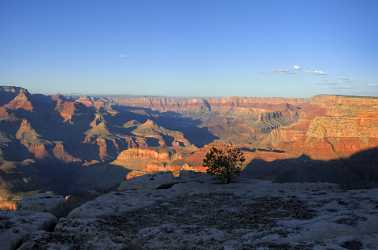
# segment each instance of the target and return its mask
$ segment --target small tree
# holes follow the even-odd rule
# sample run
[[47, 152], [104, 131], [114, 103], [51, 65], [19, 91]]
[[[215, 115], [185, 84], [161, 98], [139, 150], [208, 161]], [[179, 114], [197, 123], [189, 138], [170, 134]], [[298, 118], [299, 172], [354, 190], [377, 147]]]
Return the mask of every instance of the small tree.
[[203, 165], [208, 168], [207, 171], [208, 174], [215, 176], [219, 179], [225, 184], [230, 183], [233, 176], [240, 173], [242, 165], [245, 160], [244, 156], [240, 149], [231, 145], [228, 145], [221, 148], [213, 147], [207, 152], [203, 161]]

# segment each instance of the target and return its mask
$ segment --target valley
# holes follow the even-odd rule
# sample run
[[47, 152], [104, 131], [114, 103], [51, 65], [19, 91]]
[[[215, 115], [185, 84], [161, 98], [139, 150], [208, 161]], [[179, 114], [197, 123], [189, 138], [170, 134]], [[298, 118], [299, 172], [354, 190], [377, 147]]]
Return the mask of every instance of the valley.
[[[344, 160], [355, 154], [378, 147], [378, 98], [341, 96], [316, 96], [308, 99], [298, 98], [265, 98], [243, 97], [201, 98], [119, 96], [73, 96], [33, 94], [22, 88], [3, 85], [0, 89], [0, 114], [1, 198], [4, 204], [30, 192], [51, 191], [65, 195], [84, 192], [104, 192], [118, 186], [121, 181], [146, 174], [161, 172], [171, 172], [177, 176], [182, 171], [207, 171], [202, 165], [203, 157], [211, 146], [224, 143], [231, 143], [241, 148], [247, 160], [245, 166], [247, 170], [256, 166], [256, 173], [261, 174], [260, 162], [270, 163], [288, 161], [306, 156], [309, 161], [323, 163]], [[271, 175], [267, 173], [262, 178]], [[317, 181], [317, 175], [312, 178]]]

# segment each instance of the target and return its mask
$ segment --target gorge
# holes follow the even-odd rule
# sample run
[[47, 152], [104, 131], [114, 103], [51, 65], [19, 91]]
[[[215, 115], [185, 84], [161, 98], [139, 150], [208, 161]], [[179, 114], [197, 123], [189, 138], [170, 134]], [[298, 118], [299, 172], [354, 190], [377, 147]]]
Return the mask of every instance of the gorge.
[[[268, 162], [296, 159], [304, 156], [313, 161], [322, 161], [343, 160], [355, 154], [378, 146], [378, 99], [371, 97], [341, 96], [317, 96], [310, 98], [268, 98], [246, 97], [194, 98], [170, 97], [108, 96], [72, 96], [31, 94], [26, 89], [10, 86], [2, 86], [0, 90], [1, 166], [2, 200], [8, 201], [36, 190], [51, 190], [59, 193], [86, 192], [92, 189], [99, 190], [107, 190], [118, 185], [124, 179], [128, 179], [145, 174], [167, 171], [177, 175], [180, 171], [187, 170], [205, 172], [202, 160], [209, 147], [222, 143], [231, 143], [241, 148], [247, 159], [246, 167], [253, 166], [253, 161], [260, 160]], [[98, 173], [102, 173], [103, 179], [95, 178]], [[70, 188], [65, 187], [69, 182]]]

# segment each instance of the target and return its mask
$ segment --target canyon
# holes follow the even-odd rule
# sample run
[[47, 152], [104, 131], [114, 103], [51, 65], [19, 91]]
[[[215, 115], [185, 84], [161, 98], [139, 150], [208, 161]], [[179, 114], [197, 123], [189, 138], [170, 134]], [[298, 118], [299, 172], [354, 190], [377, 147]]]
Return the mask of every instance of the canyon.
[[[375, 249], [378, 242], [377, 216], [378, 150], [378, 98], [347, 96], [317, 96], [310, 98], [271, 98], [237, 97], [201, 98], [121, 96], [73, 96], [33, 94], [22, 88], [3, 85], [0, 89], [0, 249], [186, 249]], [[225, 144], [232, 144], [242, 151], [246, 160], [240, 175], [231, 184], [221, 185], [208, 174], [201, 162], [211, 147], [221, 147]]]
[[[185, 170], [204, 172], [207, 169], [202, 166], [202, 159], [211, 146], [226, 143], [231, 143], [241, 148], [247, 160], [245, 167], [253, 166], [254, 161], [274, 162], [300, 158], [304, 156], [313, 161], [329, 161], [344, 160], [360, 152], [376, 148], [378, 144], [378, 97], [332, 96], [325, 95], [308, 98], [208, 97], [204, 98], [129, 96], [74, 96], [31, 94], [24, 88], [9, 86], [0, 86], [0, 176], [2, 180], [1, 192], [4, 206], [12, 206], [5, 202], [37, 190], [49, 190], [67, 194], [74, 192], [93, 190], [107, 190], [118, 185], [122, 180], [158, 172], [171, 172], [176, 175]], [[64, 191], [68, 183], [71, 187], [69, 192]], [[102, 172], [101, 180], [96, 176]]]

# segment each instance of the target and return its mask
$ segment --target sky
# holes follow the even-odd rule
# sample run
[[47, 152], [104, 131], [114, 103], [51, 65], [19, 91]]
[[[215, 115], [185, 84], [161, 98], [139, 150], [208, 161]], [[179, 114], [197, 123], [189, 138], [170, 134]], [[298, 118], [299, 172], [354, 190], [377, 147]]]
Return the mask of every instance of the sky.
[[118, 0], [97, 1], [73, 0], [56, 1], [44, 0], [0, 0], [0, 85], [15, 85], [25, 87], [34, 93], [162, 95], [167, 96], [263, 96], [308, 97], [321, 94], [360, 95], [378, 96], [378, 0], [263, 0], [259, 1], [241, 0]]

